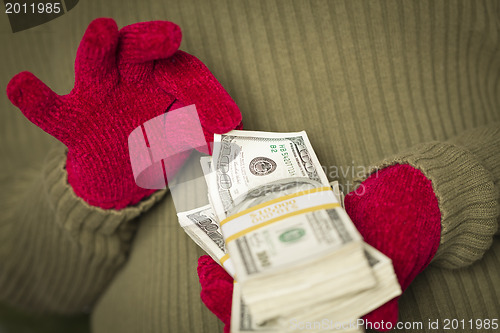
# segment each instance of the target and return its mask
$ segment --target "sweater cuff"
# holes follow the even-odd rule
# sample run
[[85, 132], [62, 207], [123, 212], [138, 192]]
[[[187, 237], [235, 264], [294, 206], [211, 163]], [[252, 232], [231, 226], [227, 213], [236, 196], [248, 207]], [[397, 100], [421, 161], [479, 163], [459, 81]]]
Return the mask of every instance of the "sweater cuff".
[[472, 153], [458, 146], [448, 143], [432, 142], [419, 145], [406, 152], [385, 160], [370, 171], [370, 174], [390, 165], [401, 164], [408, 164], [419, 170], [431, 181], [433, 189], [438, 201], [441, 214], [441, 238], [439, 247], [431, 263], [447, 268], [458, 268], [466, 266], [481, 258], [492, 243], [493, 237], [497, 229], [497, 220], [498, 215], [494, 182], [492, 176]]
[[131, 239], [135, 228], [133, 228], [125, 222], [130, 221], [142, 213], [148, 210], [166, 194], [167, 190], [157, 191], [152, 195], [135, 205], [120, 210], [110, 209], [104, 209], [90, 205], [76, 195], [67, 180], [66, 161], [66, 154], [59, 150], [54, 150], [49, 153], [43, 169], [44, 177], [44, 191], [53, 210], [58, 224], [72, 234], [78, 234], [84, 232], [96, 233], [104, 235], [111, 235], [118, 232], [124, 237], [126, 241]]

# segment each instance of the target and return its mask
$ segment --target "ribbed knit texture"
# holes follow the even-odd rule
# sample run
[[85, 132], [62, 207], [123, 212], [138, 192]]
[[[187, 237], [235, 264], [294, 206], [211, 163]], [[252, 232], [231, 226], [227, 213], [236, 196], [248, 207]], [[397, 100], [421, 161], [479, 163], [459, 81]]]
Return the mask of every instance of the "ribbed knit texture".
[[457, 268], [466, 266], [481, 258], [486, 250], [490, 247], [495, 233], [498, 229], [499, 205], [499, 197], [500, 141], [500, 124], [496, 124], [471, 130], [446, 142], [435, 142], [418, 145], [411, 148], [406, 152], [384, 160], [376, 169], [380, 169], [395, 164], [409, 164], [422, 171], [427, 178], [431, 180], [434, 191], [438, 199], [441, 212], [441, 220], [442, 226], [440, 246], [432, 263], [448, 268]]
[[[400, 308], [400, 322], [418, 323], [423, 322], [421, 327], [414, 326], [414, 329], [394, 329], [390, 333], [406, 333], [410, 332], [427, 333], [433, 333], [447, 331], [442, 329], [446, 318], [459, 318], [467, 323], [464, 328], [460, 326], [455, 330], [448, 330], [459, 333], [490, 333], [495, 330], [482, 328], [480, 323], [475, 327], [475, 321], [479, 318], [498, 318], [500, 306], [500, 287], [498, 282], [500, 274], [500, 240], [498, 236], [490, 249], [481, 260], [466, 268], [452, 270], [432, 265], [418, 275], [411, 285], [401, 297], [399, 302]], [[432, 329], [427, 325], [429, 321], [440, 320], [440, 329]], [[471, 330], [467, 325], [470, 320], [474, 323]], [[374, 330], [367, 330], [368, 333], [377, 332]]]
[[[90, 206], [77, 196], [67, 182], [67, 174], [65, 168], [66, 155], [62, 149], [49, 152], [41, 168], [29, 169], [19, 173], [18, 178], [4, 181], [12, 191], [1, 195], [0, 200], [1, 210], [11, 213], [0, 217], [1, 240], [0, 251], [2, 266], [0, 273], [0, 299], [6, 301], [15, 306], [37, 312], [70, 313], [79, 313], [89, 311], [103, 290], [109, 283], [119, 267], [123, 264], [138, 223], [133, 219], [148, 210], [165, 195], [166, 190], [159, 191], [136, 206], [129, 207], [119, 212], [114, 210], [105, 210]], [[19, 201], [33, 203], [29, 210], [19, 204]]]
[[[181, 49], [199, 58], [214, 74], [242, 110], [246, 130], [290, 131], [306, 130], [317, 154], [330, 179], [338, 179], [347, 193], [353, 189], [352, 180], [385, 158], [404, 151], [421, 143], [445, 141], [470, 129], [500, 121], [500, 56], [498, 22], [500, 6], [497, 0], [374, 1], [352, 0], [284, 1], [260, 0], [242, 1], [168, 0], [151, 2], [110, 0], [105, 2], [82, 1], [69, 13], [41, 26], [15, 34], [11, 34], [6, 15], [2, 16], [0, 43], [5, 46], [0, 71], [4, 88], [8, 79], [23, 70], [30, 70], [60, 94], [68, 93], [73, 81], [72, 73], [76, 49], [89, 22], [96, 17], [114, 17], [119, 26], [150, 20], [169, 20], [179, 25], [184, 33]], [[92, 314], [92, 325], [95, 333], [178, 332], [222, 332], [222, 324], [201, 302], [196, 263], [202, 252], [177, 225], [175, 208], [169, 197], [140, 218], [140, 226], [127, 262], [104, 291]], [[494, 238], [493, 247], [484, 254], [484, 258], [464, 269], [452, 271], [430, 266], [414, 280], [400, 300], [400, 321], [452, 318], [470, 319], [499, 317], [500, 277], [498, 238]], [[39, 210], [35, 186], [21, 186], [23, 175], [39, 168], [48, 148], [59, 144], [26, 120], [4, 95], [0, 95], [0, 152], [2, 172], [15, 182], [2, 182], [2, 191], [22, 207], [2, 211], [3, 216], [16, 214], [15, 221], [29, 220], [30, 228], [18, 229], [19, 234], [7, 236], [12, 240], [25, 238], [38, 239], [34, 234], [43, 232], [32, 225], [52, 214], [50, 210]], [[33, 241], [23, 251], [11, 252], [10, 258], [18, 258], [32, 251], [51, 258], [49, 263], [56, 263], [60, 237], [44, 247]], [[89, 278], [95, 279], [97, 271], [87, 271]], [[464, 181], [457, 177], [455, 181], [458, 189]], [[68, 281], [69, 290], [80, 287]], [[29, 188], [32, 196], [25, 200]]]
[[127, 262], [97, 304], [92, 315], [92, 332], [187, 332], [205, 332], [209, 333], [222, 332], [223, 328], [221, 323], [206, 307], [200, 300], [200, 288], [196, 266], [197, 259], [204, 253], [198, 246], [192, 246], [193, 242], [179, 226], [176, 214], [176, 208], [180, 208], [177, 201], [174, 208], [173, 191], [178, 200], [191, 204], [191, 208], [206, 204], [207, 200], [206, 193], [192, 193], [200, 188], [193, 182], [185, 182], [199, 176], [204, 181], [200, 170], [193, 169], [200, 162], [194, 155], [176, 178], [185, 185], [180, 191], [172, 188], [166, 198], [141, 218], [140, 225]]
[[[482, 127], [478, 129], [469, 130], [450, 140], [450, 143], [462, 147], [474, 155], [482, 166], [491, 174], [493, 182], [495, 188], [494, 191], [496, 195], [496, 201], [500, 203], [500, 122], [491, 125]], [[500, 235], [500, 208], [496, 208], [499, 210], [497, 221], [499, 222], [499, 227], [497, 230], [496, 235]], [[490, 204], [495, 205], [494, 201]]]

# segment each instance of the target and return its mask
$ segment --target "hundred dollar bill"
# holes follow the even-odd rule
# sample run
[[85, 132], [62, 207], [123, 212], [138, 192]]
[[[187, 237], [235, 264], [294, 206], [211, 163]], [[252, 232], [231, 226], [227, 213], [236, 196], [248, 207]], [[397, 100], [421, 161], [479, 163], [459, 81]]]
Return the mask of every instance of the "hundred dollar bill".
[[221, 222], [221, 227], [230, 251], [232, 246], [244, 266], [239, 275], [241, 280], [279, 266], [285, 266], [305, 260], [310, 259], [316, 255], [325, 255], [325, 251], [331, 251], [353, 242], [360, 242], [361, 238], [345, 213], [342, 209], [334, 209], [340, 207], [329, 187], [321, 187], [321, 184], [307, 179], [298, 179], [291, 178], [276, 181], [257, 188], [244, 195], [241, 201], [228, 211], [232, 214]]
[[[231, 332], [257, 332], [261, 333], [276, 332], [294, 332], [302, 328], [310, 332], [334, 331], [343, 332], [364, 332], [363, 319], [357, 319], [382, 305], [402, 293], [392, 266], [391, 260], [376, 249], [365, 243], [364, 248], [365, 255], [377, 279], [377, 284], [372, 288], [339, 297], [307, 307], [281, 318], [258, 325], [251, 314], [249, 308], [242, 298], [239, 284], [235, 282], [233, 296], [231, 324]], [[333, 184], [334, 190], [339, 185]], [[335, 281], [331, 281], [334, 286]]]
[[[248, 303], [244, 302], [241, 292], [241, 282], [234, 285], [231, 332], [282, 332], [295, 331], [302, 325], [325, 323], [330, 326], [325, 330], [339, 330], [333, 326], [340, 322], [360, 322], [352, 319], [361, 316], [401, 293], [390, 259], [368, 245], [360, 242], [355, 230], [343, 209], [333, 208], [304, 213], [295, 221], [288, 219], [284, 229], [274, 233], [287, 242], [291, 242], [285, 256], [279, 256], [279, 247], [271, 240], [273, 232], [268, 229], [266, 238], [256, 232], [249, 238], [247, 246], [239, 246], [246, 257], [244, 267], [254, 269], [260, 259], [265, 267], [271, 259], [281, 266], [288, 264], [291, 269], [284, 271], [276, 286], [273, 282], [277, 278], [263, 279], [245, 295], [254, 301], [252, 314]], [[279, 214], [301, 203], [287, 201], [286, 197], [300, 197], [300, 192], [308, 192], [306, 206], [325, 199], [322, 195], [314, 197], [315, 192], [327, 192], [324, 183], [308, 177], [278, 177], [278, 179], [252, 188], [233, 199], [233, 205], [224, 213], [231, 217], [255, 207], [269, 206], [269, 202], [277, 203], [272, 210], [259, 211], [254, 209], [253, 218], [257, 224], [261, 218], [269, 218], [269, 214]], [[191, 211], [178, 214], [181, 224], [193, 240], [234, 276], [234, 268], [226, 250], [226, 243], [222, 236], [219, 221], [211, 206], [207, 205]], [[208, 188], [213, 190], [216, 179], [211, 157], [207, 156], [200, 160]], [[343, 204], [343, 194], [337, 182], [331, 182], [331, 187], [336, 207]], [[307, 242], [294, 249], [294, 242], [305, 239], [304, 234], [322, 235], [319, 244]], [[305, 277], [312, 285], [304, 293], [294, 289], [294, 285], [302, 282]], [[334, 257], [321, 255], [329, 247], [341, 247]], [[314, 252], [318, 254], [319, 260], [308, 267], [303, 265]], [[368, 263], [374, 272], [378, 283], [374, 284], [363, 263]], [[359, 326], [340, 329], [344, 332], [363, 332], [363, 327]], [[344, 267], [337, 274], [321, 267]], [[288, 284], [288, 288], [282, 289], [285, 294], [276, 294], [276, 290]], [[217, 196], [218, 191], [209, 191], [209, 202], [212, 195]], [[310, 332], [324, 331], [323, 327], [318, 330], [307, 328]], [[323, 169], [317, 168], [320, 180]], [[307, 274], [300, 278], [304, 266]], [[352, 246], [356, 243], [365, 245], [358, 248]], [[273, 257], [263, 257], [269, 251]], [[236, 251], [236, 257], [240, 259], [240, 253]]]
[[[400, 295], [401, 291], [394, 273], [390, 259], [368, 244], [364, 244], [364, 253], [379, 282], [374, 287], [360, 292], [329, 300], [304, 309], [273, 322], [268, 322], [264, 325], [257, 325], [251, 315], [240, 294], [239, 285], [235, 286], [233, 298], [232, 325], [236, 332], [246, 332], [257, 331], [262, 333], [269, 332], [279, 332], [289, 327], [293, 327], [294, 323], [320, 322], [326, 320], [325, 325], [334, 327], [338, 323], [351, 322], [350, 318], [366, 314], [396, 296]], [[227, 254], [224, 241], [218, 227], [218, 223], [211, 207], [207, 205], [188, 212], [179, 213], [179, 219], [180, 223], [193, 240], [219, 263], [234, 277], [234, 271], [231, 260]], [[332, 182], [332, 188], [337, 198], [341, 198], [342, 194], [337, 183]]]
[[[211, 193], [213, 193], [214, 192], [209, 190], [214, 187], [212, 183], [212, 178], [214, 174], [212, 166], [212, 156], [204, 156], [200, 158], [200, 162], [202, 170], [207, 187], [207, 195], [210, 206], [213, 208], [213, 201]], [[214, 209], [214, 214], [216, 214], [215, 211]]]
[[277, 133], [234, 130], [223, 135], [215, 134], [214, 139], [213, 164], [214, 176], [210, 189], [216, 214], [220, 220], [226, 218], [229, 210], [237, 204], [235, 200], [242, 195], [259, 186], [275, 181], [288, 178], [306, 178], [320, 183], [324, 186], [329, 186], [328, 181], [315, 154], [305, 131], [293, 133]]
[[[286, 327], [292, 322], [320, 322], [324, 320], [334, 324], [332, 329], [338, 330], [339, 325], [345, 323], [354, 323], [358, 324], [363, 319], [353, 320], [349, 318], [358, 318], [372, 311], [398, 295], [402, 292], [395, 273], [390, 259], [375, 248], [364, 242], [364, 252], [369, 264], [373, 271], [377, 281], [375, 286], [357, 293], [347, 295], [321, 303], [290, 315], [287, 317], [283, 317], [278, 320], [279, 326]], [[344, 195], [337, 181], [330, 182], [335, 195], [339, 200], [344, 209]], [[356, 326], [361, 329], [361, 324]], [[275, 321], [274, 326], [278, 326]]]
[[[215, 145], [208, 185], [213, 205], [245, 299], [257, 324], [320, 302], [371, 287], [376, 283], [362, 249], [362, 238], [335, 196], [305, 132], [280, 133], [232, 131], [226, 134], [215, 136]], [[341, 288], [332, 286], [333, 279]]]
[[225, 242], [221, 233], [219, 224], [210, 205], [206, 205], [186, 212], [177, 213], [180, 224], [186, 232], [198, 246], [199, 246], [226, 270], [230, 275], [234, 277], [234, 268], [230, 257], [227, 252]]
[[340, 203], [342, 208], [345, 208], [344, 203], [345, 196], [343, 192], [340, 188], [338, 181], [332, 181], [330, 183], [332, 190], [334, 193], [337, 199]]

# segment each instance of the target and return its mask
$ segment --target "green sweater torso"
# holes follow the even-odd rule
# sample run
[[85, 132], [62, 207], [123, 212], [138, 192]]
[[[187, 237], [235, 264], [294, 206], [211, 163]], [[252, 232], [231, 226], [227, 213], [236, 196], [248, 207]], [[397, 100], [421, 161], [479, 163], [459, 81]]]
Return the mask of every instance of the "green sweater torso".
[[[443, 237], [434, 265], [421, 274], [401, 299], [401, 319], [406, 321], [445, 318], [470, 319], [499, 317], [500, 242], [492, 237], [498, 226], [500, 166], [500, 91], [499, 2], [491, 1], [193, 1], [148, 4], [111, 1], [101, 6], [84, 1], [69, 13], [45, 25], [13, 35], [4, 24], [0, 42], [11, 47], [0, 68], [4, 84], [20, 70], [31, 70], [61, 94], [72, 86], [72, 62], [83, 31], [92, 18], [112, 15], [120, 26], [137, 21], [159, 19], [175, 21], [184, 33], [182, 49], [200, 58], [225, 87], [242, 110], [244, 129], [268, 131], [307, 131], [314, 148], [329, 177], [340, 181], [347, 193], [354, 188], [355, 180], [373, 168], [398, 162], [417, 166], [432, 180], [443, 217]], [[3, 94], [1, 98], [2, 182], [0, 229], [0, 302], [37, 311], [70, 313], [91, 312], [94, 332], [221, 332], [218, 321], [200, 302], [195, 259], [203, 252], [179, 229], [172, 200], [164, 191], [124, 211], [104, 211], [90, 207], [74, 195], [66, 182], [64, 148], [22, 117]], [[453, 271], [441, 268], [466, 267]]]

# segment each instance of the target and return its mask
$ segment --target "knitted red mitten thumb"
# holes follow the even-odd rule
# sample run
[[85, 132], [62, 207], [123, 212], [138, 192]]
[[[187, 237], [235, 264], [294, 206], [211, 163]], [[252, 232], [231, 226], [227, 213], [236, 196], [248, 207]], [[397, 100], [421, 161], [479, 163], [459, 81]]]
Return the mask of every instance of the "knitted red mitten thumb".
[[205, 255], [198, 259], [198, 272], [200, 284], [202, 289], [200, 295], [202, 300], [209, 310], [215, 314], [225, 325], [224, 329], [224, 333], [229, 333], [230, 329], [232, 299], [233, 287], [233, 278], [218, 264], [209, 256]]
[[[400, 285], [403, 291], [408, 287], [411, 282], [430, 262], [437, 250], [440, 242], [441, 224], [441, 216], [437, 200], [432, 187], [431, 181], [426, 178], [422, 172], [409, 165], [394, 165], [383, 169], [369, 176], [357, 190], [346, 195], [345, 206], [347, 212], [366, 242], [391, 258]], [[394, 327], [398, 319], [398, 312], [397, 297], [377, 309], [366, 315], [365, 320], [372, 323], [373, 327], [382, 327], [387, 328]]]
[[[19, 73], [8, 83], [7, 94], [12, 103], [18, 107], [29, 120], [60, 141], [68, 147], [66, 167], [68, 174], [68, 181], [76, 194], [90, 204], [98, 207], [120, 209], [138, 202], [143, 198], [153, 193], [153, 190], [141, 188], [135, 183], [128, 148], [128, 137], [131, 132], [149, 120], [179, 107], [195, 104], [207, 142], [213, 141], [213, 133], [224, 133], [240, 124], [241, 116], [236, 104], [203, 64], [195, 58], [177, 50], [181, 41], [181, 30], [175, 23], [163, 21], [139, 23], [125, 27], [120, 31], [113, 20], [101, 18], [90, 23], [79, 46], [75, 62], [75, 86], [68, 95], [62, 96], [56, 94], [32, 74], [28, 72]], [[173, 175], [178, 170], [187, 156], [188, 152], [164, 166], [168, 175]], [[155, 64], [168, 64], [168, 70], [163, 69], [160, 74]], [[178, 134], [176, 142], [171, 142], [172, 147], [186, 139]]]

